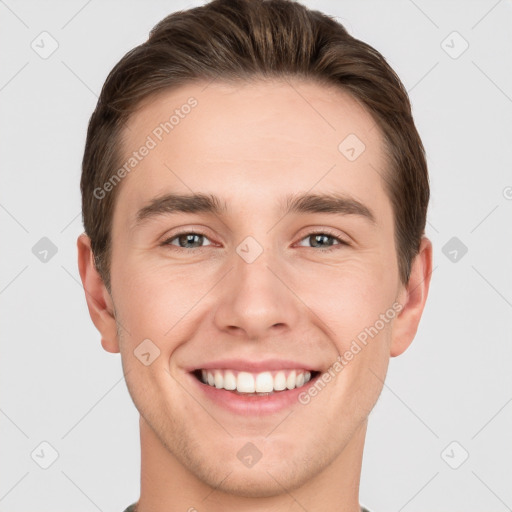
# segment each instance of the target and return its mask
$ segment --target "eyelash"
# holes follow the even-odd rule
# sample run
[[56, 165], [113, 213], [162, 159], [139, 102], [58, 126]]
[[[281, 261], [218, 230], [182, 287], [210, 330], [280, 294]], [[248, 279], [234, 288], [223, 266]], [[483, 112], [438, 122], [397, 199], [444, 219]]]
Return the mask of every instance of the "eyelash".
[[[302, 237], [300, 241], [302, 241], [305, 239], [314, 235], [325, 235], [335, 240], [339, 243], [325, 249], [320, 248], [319, 251], [324, 253], [328, 253], [340, 247], [338, 246], [349, 246], [350, 244], [344, 240], [328, 230], [324, 229], [323, 231], [314, 231], [309, 233]], [[200, 250], [206, 247], [202, 247], [189, 249], [181, 247], [175, 246], [170, 243], [174, 240], [184, 235], [197, 235], [209, 239], [204, 233], [196, 231], [184, 231], [178, 233], [167, 239], [160, 244], [162, 246], [172, 246], [172, 250], [183, 250], [187, 251], [194, 250]], [[315, 249], [315, 247], [308, 247], [312, 249]]]

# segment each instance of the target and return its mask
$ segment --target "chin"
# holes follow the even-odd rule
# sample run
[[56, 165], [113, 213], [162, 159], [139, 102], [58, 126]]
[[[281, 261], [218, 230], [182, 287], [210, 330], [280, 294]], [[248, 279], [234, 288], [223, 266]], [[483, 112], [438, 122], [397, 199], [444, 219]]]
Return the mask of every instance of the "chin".
[[230, 472], [226, 470], [226, 466], [222, 466], [222, 471], [224, 476], [220, 476], [217, 472], [206, 475], [196, 475], [205, 483], [216, 489], [216, 492], [220, 492], [238, 497], [251, 498], [269, 498], [279, 496], [283, 494], [284, 490], [290, 491], [298, 487], [309, 479], [304, 467], [299, 475], [296, 468], [291, 468], [289, 462], [285, 464], [272, 464], [270, 469], [263, 467], [254, 467], [250, 469], [235, 467], [230, 468]]
[[[326, 453], [322, 453], [322, 449], [312, 446], [308, 457], [304, 445], [291, 446], [287, 443], [286, 450], [282, 450], [276, 443], [271, 443], [268, 447], [262, 448], [263, 456], [251, 467], [246, 467], [237, 456], [239, 449], [234, 450], [231, 446], [224, 445], [221, 449], [208, 449], [203, 445], [200, 450], [187, 451], [190, 457], [181, 458], [181, 464], [200, 481], [214, 489], [216, 493], [220, 493], [245, 498], [270, 498], [283, 495], [283, 492], [292, 492], [308, 482], [325, 467], [329, 465], [330, 460], [326, 460]], [[240, 445], [245, 445], [246, 439]]]

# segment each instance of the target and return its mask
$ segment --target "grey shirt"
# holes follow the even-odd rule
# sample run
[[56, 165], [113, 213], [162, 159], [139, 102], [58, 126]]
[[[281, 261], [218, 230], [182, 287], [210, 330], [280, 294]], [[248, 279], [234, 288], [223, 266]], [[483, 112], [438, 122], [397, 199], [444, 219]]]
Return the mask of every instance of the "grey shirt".
[[[136, 509], [136, 507], [137, 503], [134, 503], [127, 508], [126, 508], [124, 512], [137, 512]], [[361, 507], [361, 512], [370, 512], [369, 510], [362, 506]]]

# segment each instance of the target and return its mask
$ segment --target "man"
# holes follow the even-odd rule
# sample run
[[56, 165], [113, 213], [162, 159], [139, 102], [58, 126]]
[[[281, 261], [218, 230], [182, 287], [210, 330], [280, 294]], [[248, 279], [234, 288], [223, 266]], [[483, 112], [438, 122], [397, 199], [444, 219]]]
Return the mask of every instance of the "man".
[[140, 415], [141, 457], [141, 496], [126, 512], [212, 511], [359, 511], [359, 484], [367, 418], [381, 392], [390, 358], [401, 354], [413, 341], [427, 297], [432, 263], [432, 247], [424, 232], [429, 195], [428, 175], [423, 147], [413, 122], [407, 92], [379, 52], [351, 36], [333, 19], [289, 0], [216, 0], [203, 6], [169, 15], [152, 30], [148, 41], [128, 53], [110, 72], [89, 125], [81, 181], [85, 233], [78, 238], [79, 266], [89, 311], [106, 351], [120, 352], [128, 389]]

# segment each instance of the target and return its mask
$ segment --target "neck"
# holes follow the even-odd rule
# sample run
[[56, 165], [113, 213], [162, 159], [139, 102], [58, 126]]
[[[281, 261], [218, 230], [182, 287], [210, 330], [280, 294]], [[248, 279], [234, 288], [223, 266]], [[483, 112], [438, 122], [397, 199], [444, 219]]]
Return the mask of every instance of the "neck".
[[141, 494], [135, 512], [204, 512], [222, 512], [226, 510], [237, 510], [237, 512], [254, 512], [273, 511], [299, 512], [320, 510], [324, 512], [360, 512], [359, 497], [359, 484], [361, 472], [362, 457], [367, 425], [367, 420], [361, 424], [338, 457], [320, 473], [308, 480], [306, 484], [291, 490], [283, 489], [282, 494], [270, 497], [252, 498], [226, 493], [211, 487], [200, 480], [177, 460], [168, 450], [141, 416], [140, 422], [141, 456]]

